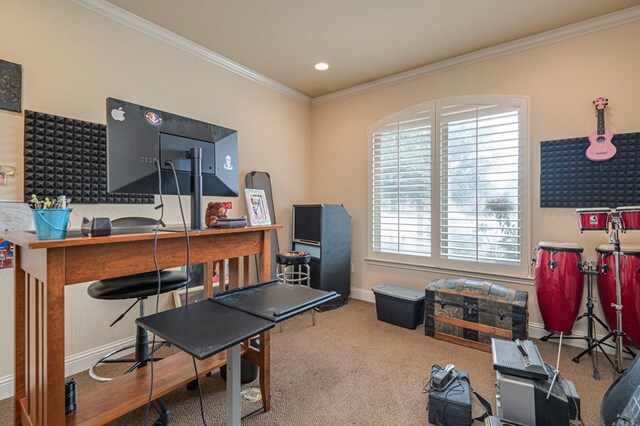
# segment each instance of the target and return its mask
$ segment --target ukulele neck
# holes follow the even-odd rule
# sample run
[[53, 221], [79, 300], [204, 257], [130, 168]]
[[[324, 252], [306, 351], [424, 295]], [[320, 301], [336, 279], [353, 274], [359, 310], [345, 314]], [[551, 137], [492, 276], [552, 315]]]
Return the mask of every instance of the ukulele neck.
[[597, 134], [602, 136], [605, 132], [604, 110], [604, 108], [597, 110]]

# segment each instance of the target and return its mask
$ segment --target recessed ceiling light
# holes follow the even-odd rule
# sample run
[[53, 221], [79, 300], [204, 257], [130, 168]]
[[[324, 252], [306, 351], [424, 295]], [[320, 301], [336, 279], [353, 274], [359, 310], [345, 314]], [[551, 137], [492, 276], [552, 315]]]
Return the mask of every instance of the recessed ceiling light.
[[317, 70], [322, 71], [327, 70], [329, 67], [330, 66], [326, 63], [321, 62], [316, 64], [315, 64], [314, 68]]

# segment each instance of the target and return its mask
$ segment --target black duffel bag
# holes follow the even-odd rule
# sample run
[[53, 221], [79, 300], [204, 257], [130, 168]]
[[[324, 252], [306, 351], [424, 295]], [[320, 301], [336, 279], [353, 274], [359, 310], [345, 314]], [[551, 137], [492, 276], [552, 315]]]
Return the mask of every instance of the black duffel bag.
[[[429, 423], [439, 426], [470, 426], [474, 420], [482, 421], [491, 414], [491, 407], [488, 401], [472, 390], [469, 379], [469, 373], [452, 369], [448, 371], [437, 365], [433, 365], [431, 371], [431, 377], [429, 383], [429, 396], [427, 409]], [[472, 406], [471, 395], [473, 392], [486, 410], [482, 415], [475, 418], [472, 417]]]

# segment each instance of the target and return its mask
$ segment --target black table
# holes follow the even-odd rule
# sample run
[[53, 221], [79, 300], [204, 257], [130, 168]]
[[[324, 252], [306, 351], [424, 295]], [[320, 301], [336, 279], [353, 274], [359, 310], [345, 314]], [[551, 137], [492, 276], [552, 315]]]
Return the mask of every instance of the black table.
[[340, 297], [336, 292], [327, 292], [303, 286], [286, 284], [272, 281], [221, 293], [208, 300], [137, 319], [136, 323], [143, 328], [152, 332], [198, 359], [203, 359], [227, 349], [227, 425], [240, 426], [240, 343], [256, 335], [274, 327], [276, 323], [300, 314], [328, 301], [332, 301]]

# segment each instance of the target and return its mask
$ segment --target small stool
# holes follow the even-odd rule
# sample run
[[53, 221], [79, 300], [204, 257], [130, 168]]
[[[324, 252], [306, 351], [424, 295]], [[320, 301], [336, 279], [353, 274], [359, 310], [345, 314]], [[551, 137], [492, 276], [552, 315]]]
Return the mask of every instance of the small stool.
[[[308, 252], [300, 251], [289, 251], [276, 254], [276, 277], [279, 282], [296, 285], [302, 285], [310, 287], [310, 268], [309, 264], [311, 257]], [[315, 310], [311, 310], [312, 316], [312, 325], [316, 326]], [[280, 323], [280, 328], [282, 332], [282, 323]]]

